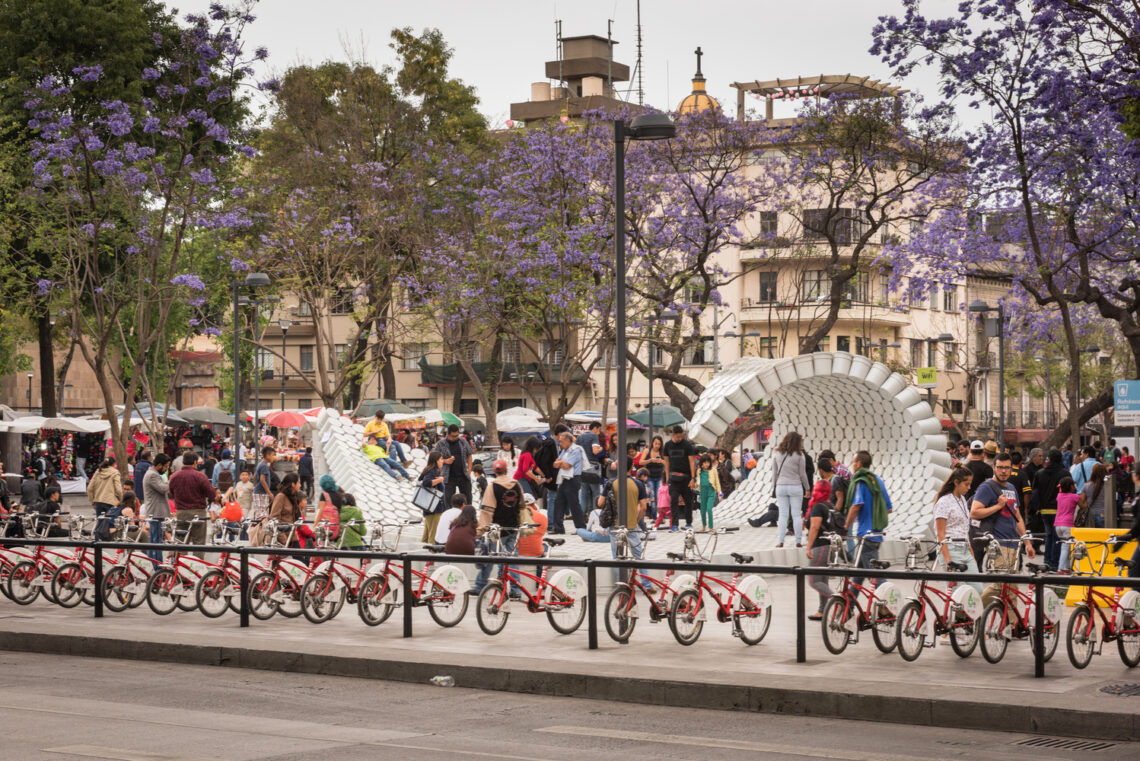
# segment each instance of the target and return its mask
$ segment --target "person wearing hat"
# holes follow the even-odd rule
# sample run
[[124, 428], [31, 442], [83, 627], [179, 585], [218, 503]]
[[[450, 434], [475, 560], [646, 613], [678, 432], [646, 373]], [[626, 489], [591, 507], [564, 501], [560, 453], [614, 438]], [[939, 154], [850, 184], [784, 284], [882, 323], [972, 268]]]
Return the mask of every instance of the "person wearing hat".
[[517, 543], [517, 552], [520, 556], [535, 557], [542, 557], [545, 553], [543, 541], [548, 525], [548, 519], [544, 511], [537, 509], [535, 499], [532, 495], [523, 493], [524, 506], [520, 512], [520, 524], [537, 524], [532, 533], [521, 537]]
[[985, 446], [981, 440], [975, 440], [971, 443], [969, 455], [964, 465], [972, 473], [972, 480], [970, 488], [964, 497], [969, 504], [978, 488], [984, 482], [993, 477], [994, 471], [991, 465], [985, 462], [984, 458], [985, 452]]
[[983, 449], [984, 457], [984, 462], [992, 468], [999, 449], [997, 442], [989, 440], [984, 443]]

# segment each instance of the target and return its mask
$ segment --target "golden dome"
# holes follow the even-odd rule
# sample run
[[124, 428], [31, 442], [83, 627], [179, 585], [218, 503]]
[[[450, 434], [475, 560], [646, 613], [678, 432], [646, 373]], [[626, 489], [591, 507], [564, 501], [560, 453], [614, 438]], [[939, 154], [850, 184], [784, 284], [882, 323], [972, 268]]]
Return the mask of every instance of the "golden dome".
[[692, 92], [681, 101], [677, 108], [679, 114], [699, 113], [708, 110], [720, 110], [720, 104], [716, 99], [707, 94], [705, 82], [701, 69], [701, 58], [703, 54], [699, 46], [695, 52], [697, 59], [697, 70], [692, 80]]

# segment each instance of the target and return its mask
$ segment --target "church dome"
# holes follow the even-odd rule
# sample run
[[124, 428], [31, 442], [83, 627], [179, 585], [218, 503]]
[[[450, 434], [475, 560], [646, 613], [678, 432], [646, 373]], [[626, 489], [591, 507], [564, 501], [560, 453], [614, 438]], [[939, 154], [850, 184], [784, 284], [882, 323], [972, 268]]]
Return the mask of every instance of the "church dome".
[[692, 80], [692, 92], [681, 101], [677, 108], [679, 114], [699, 113], [708, 110], [720, 110], [720, 103], [706, 92], [706, 81], [701, 70], [701, 59], [703, 52], [699, 46], [695, 52], [697, 59], [697, 70]]

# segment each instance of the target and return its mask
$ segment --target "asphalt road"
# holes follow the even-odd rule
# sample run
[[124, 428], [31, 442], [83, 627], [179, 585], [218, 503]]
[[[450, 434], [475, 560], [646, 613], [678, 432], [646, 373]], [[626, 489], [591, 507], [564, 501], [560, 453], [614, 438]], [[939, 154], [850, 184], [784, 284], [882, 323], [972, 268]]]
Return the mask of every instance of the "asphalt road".
[[519, 761], [569, 761], [607, 757], [631, 761], [663, 761], [667, 759], [835, 759], [843, 761], [1023, 761], [1140, 759], [1140, 743], [1097, 743], [1105, 748], [1076, 750], [1017, 744], [1034, 738], [1026, 735], [739, 713], [509, 694], [459, 687], [447, 688], [332, 677], [0, 652], [0, 724], [4, 729], [0, 761], [62, 761], [96, 759], [124, 761], [319, 761], [473, 759], [513, 759]]

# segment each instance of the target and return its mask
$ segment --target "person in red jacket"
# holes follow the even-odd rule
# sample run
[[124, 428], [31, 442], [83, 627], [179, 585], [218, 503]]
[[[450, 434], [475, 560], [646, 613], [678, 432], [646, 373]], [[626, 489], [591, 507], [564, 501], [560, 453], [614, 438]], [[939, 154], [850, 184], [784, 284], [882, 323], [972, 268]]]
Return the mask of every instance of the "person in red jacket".
[[[190, 452], [183, 456], [183, 468], [170, 477], [168, 485], [168, 494], [173, 503], [180, 535], [189, 526], [190, 532], [187, 538], [188, 543], [199, 545], [204, 544], [206, 539], [206, 510], [209, 503], [217, 499], [217, 491], [205, 474], [196, 468], [197, 454]], [[191, 523], [195, 518], [200, 519]]]

